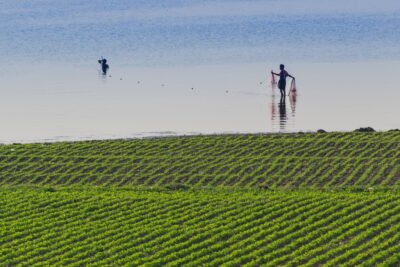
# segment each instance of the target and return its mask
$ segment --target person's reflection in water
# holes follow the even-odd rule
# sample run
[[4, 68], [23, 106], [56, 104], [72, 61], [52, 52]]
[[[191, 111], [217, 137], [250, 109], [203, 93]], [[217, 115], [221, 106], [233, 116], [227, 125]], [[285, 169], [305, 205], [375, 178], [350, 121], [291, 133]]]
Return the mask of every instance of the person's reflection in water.
[[270, 110], [271, 118], [270, 122], [271, 122], [272, 131], [291, 131], [295, 129], [296, 106], [297, 102], [297, 94], [291, 94], [289, 97], [290, 110], [288, 112], [286, 105], [286, 96], [282, 96], [278, 98], [275, 94], [272, 94], [271, 99]]
[[283, 94], [280, 99], [279, 108], [280, 130], [285, 130], [287, 121], [287, 117], [286, 106], [285, 96]]

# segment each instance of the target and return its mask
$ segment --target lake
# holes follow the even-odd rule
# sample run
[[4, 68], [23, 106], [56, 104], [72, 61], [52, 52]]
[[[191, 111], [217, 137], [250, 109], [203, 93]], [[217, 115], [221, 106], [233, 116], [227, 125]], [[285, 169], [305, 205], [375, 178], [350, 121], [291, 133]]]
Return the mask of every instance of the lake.
[[[21, 1], [3, 0], [0, 4], [0, 53], [2, 57], [0, 68], [0, 143], [21, 142], [121, 138], [183, 134], [246, 133], [313, 131], [320, 129], [331, 131], [350, 131], [360, 127], [370, 126], [378, 130], [400, 129], [400, 106], [397, 102], [400, 97], [400, 77], [396, 72], [400, 67], [400, 2], [392, 0], [353, 0], [321, 1], [301, 0], [235, 1], [227, 0], [205, 1], [107, 1], [69, 0], [49, 1], [39, 0]], [[296, 77], [298, 95], [281, 100], [279, 92], [271, 87], [270, 76], [271, 69], [277, 72], [281, 63], [285, 64], [288, 72]], [[108, 59], [110, 69], [106, 76], [102, 74], [97, 60], [103, 56]]]

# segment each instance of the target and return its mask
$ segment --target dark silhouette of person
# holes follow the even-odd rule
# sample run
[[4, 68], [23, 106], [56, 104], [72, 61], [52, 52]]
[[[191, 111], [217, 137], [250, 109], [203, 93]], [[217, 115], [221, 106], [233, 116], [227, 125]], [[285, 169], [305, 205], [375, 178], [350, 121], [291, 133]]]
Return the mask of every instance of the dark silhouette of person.
[[280, 78], [278, 82], [278, 87], [280, 90], [281, 96], [285, 96], [286, 94], [286, 79], [287, 77], [291, 77], [292, 79], [296, 79], [292, 76], [284, 69], [286, 67], [282, 64], [280, 64], [280, 73], [275, 73], [272, 71], [271, 70], [271, 74], [281, 77]]
[[109, 65], [107, 64], [107, 60], [103, 58], [97, 61], [99, 62], [97, 63], [101, 64], [102, 70], [104, 75], [106, 75], [109, 68]]

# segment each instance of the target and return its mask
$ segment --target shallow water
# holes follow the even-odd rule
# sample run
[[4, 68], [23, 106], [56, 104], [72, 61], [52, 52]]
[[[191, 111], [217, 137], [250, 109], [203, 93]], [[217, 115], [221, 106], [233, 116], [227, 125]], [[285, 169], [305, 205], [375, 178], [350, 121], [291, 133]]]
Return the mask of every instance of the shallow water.
[[[288, 0], [276, 1], [121, 1], [115, 2], [95, 1], [5, 1], [0, 2], [0, 51], [2, 58], [0, 69], [0, 142], [51, 140], [67, 140], [177, 134], [239, 132], [312, 131], [322, 128], [328, 130], [352, 130], [358, 127], [369, 126], [381, 130], [400, 128], [398, 117], [400, 110], [398, 103], [400, 78], [396, 73], [400, 66], [400, 2], [392, 0], [372, 1], [347, 1], [344, 9], [344, 1], [318, 1], [302, 0], [295, 3]], [[281, 62], [285, 63], [289, 72], [297, 77], [298, 95], [281, 101], [279, 93], [271, 88], [269, 71], [278, 67]], [[108, 59], [111, 68], [107, 77], [100, 74], [97, 61], [102, 55]], [[287, 3], [284, 10], [280, 6]]]

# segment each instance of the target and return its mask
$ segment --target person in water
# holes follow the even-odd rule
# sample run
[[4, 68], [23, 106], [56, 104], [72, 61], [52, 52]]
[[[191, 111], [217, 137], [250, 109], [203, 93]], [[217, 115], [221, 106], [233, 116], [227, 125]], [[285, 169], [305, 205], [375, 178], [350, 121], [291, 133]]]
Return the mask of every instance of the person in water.
[[282, 63], [280, 66], [280, 73], [273, 73], [275, 72], [271, 71], [271, 74], [274, 75], [281, 77], [280, 78], [278, 82], [278, 87], [280, 90], [281, 96], [285, 96], [286, 94], [286, 78], [288, 77], [292, 77], [290, 78], [294, 79], [296, 78], [292, 76], [284, 69], [285, 67]]
[[104, 75], [106, 75], [109, 68], [109, 65], [107, 64], [107, 60], [103, 58], [97, 61], [99, 62], [97, 63], [101, 64], [102, 70]]

